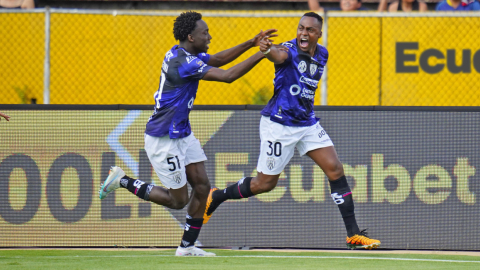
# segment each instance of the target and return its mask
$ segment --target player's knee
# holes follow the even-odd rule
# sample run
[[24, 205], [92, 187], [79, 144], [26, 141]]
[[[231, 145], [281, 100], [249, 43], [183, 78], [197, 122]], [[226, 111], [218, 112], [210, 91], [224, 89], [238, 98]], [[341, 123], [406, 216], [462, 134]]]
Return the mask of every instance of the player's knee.
[[171, 197], [171, 201], [169, 207], [177, 210], [182, 209], [188, 204], [189, 200], [188, 194], [184, 195], [186, 196], [180, 196], [172, 198]]
[[201, 183], [196, 184], [194, 188], [194, 189], [196, 193], [197, 194], [203, 197], [207, 197], [209, 193], [211, 188], [211, 185], [207, 178], [207, 180], [205, 181], [201, 181]]
[[343, 176], [344, 175], [344, 171], [343, 166], [341, 162], [333, 162], [329, 167], [329, 168], [328, 172], [325, 172], [328, 178], [334, 180], [335, 180]]
[[334, 171], [338, 176], [339, 174], [339, 177], [343, 175], [344, 175], [344, 171], [343, 166], [341, 162], [337, 162], [334, 167]]
[[263, 181], [259, 186], [259, 193], [263, 193], [268, 192], [274, 189], [276, 185], [276, 181]]
[[171, 205], [170, 208], [177, 210], [183, 209], [188, 203], [188, 197], [186, 198], [179, 198], [175, 200], [173, 200]]

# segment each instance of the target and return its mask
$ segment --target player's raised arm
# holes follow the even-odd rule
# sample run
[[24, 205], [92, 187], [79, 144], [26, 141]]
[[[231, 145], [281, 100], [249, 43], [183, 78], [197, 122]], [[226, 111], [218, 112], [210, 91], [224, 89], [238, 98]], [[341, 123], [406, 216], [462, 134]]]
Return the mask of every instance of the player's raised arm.
[[258, 52], [253, 55], [244, 61], [226, 70], [214, 67], [209, 70], [202, 79], [209, 81], [216, 81], [230, 83], [236, 80], [244, 75], [248, 72], [263, 59], [266, 57], [260, 52]]
[[261, 30], [259, 34], [258, 34], [253, 38], [247, 41], [229, 49], [220, 52], [213, 55], [211, 55], [210, 59], [207, 64], [214, 67], [220, 67], [231, 62], [237, 58], [249, 49], [253, 47], [257, 47], [262, 39], [266, 36], [274, 37], [278, 35], [272, 33], [276, 33], [277, 29], [269, 29], [265, 31]]
[[278, 46], [273, 44], [272, 41], [269, 36], [265, 36], [260, 42], [259, 47], [261, 52], [265, 55], [267, 59], [276, 64], [280, 64], [284, 62], [288, 57], [288, 52], [287, 54], [288, 49], [286, 49], [282, 46]]

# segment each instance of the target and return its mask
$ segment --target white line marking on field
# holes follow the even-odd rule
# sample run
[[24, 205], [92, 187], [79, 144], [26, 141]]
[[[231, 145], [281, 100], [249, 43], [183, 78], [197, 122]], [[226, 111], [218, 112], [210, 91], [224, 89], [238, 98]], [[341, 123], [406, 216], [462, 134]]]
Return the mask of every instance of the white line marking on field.
[[[299, 259], [337, 259], [378, 260], [406, 261], [438, 262], [461, 263], [480, 263], [480, 261], [451, 260], [433, 259], [426, 259], [404, 258], [373, 257], [354, 257], [332, 256], [276, 256], [254, 255], [243, 255], [241, 256], [205, 256], [205, 258], [279, 258], [292, 259], [290, 258]], [[11, 256], [0, 256], [2, 258], [14, 258], [18, 259], [23, 258], [127, 258], [150, 257], [177, 257], [173, 255], [162, 255], [122, 255], [100, 256], [82, 256], [78, 255], [74, 256]], [[186, 256], [185, 257], [200, 258], [203, 256]]]

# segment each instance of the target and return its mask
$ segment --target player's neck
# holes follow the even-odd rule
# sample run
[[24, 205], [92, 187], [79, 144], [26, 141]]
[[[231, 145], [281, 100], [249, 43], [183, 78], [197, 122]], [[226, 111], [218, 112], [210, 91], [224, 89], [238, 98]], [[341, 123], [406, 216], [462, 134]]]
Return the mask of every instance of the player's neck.
[[180, 42], [179, 47], [180, 48], [181, 48], [187, 52], [193, 55], [197, 55], [198, 54], [192, 45], [191, 47], [190, 44], [185, 42]]

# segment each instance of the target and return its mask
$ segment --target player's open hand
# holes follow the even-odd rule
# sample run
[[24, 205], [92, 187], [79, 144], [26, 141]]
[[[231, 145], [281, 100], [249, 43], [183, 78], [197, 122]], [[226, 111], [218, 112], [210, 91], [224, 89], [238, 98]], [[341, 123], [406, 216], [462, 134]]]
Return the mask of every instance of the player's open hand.
[[2, 117], [6, 119], [8, 122], [10, 117], [11, 116], [9, 116], [5, 114], [0, 112], [0, 122], [2, 118]]
[[261, 30], [259, 34], [256, 35], [253, 39], [253, 47], [259, 46], [260, 43], [262, 39], [263, 39], [266, 37], [272, 38], [273, 37], [277, 37], [278, 35], [273, 33], [279, 31], [276, 29], [269, 29], [265, 31]]

